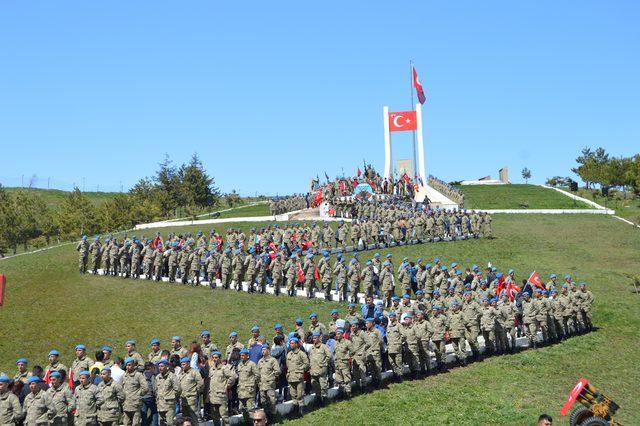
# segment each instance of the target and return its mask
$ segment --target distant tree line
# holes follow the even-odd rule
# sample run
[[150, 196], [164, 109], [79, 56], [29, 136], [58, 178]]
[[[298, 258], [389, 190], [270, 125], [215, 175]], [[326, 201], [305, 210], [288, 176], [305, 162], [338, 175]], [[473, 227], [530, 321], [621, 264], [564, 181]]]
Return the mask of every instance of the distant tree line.
[[[633, 192], [636, 196], [640, 195], [640, 153], [629, 157], [615, 157], [611, 156], [601, 147], [594, 150], [588, 147], [581, 150], [581, 155], [576, 158], [577, 166], [571, 169], [573, 173], [577, 174], [584, 183], [587, 189], [599, 186], [606, 190], [611, 188], [615, 188]], [[571, 182], [571, 178], [558, 176], [547, 179], [547, 184], [551, 186], [569, 186]]]
[[[167, 155], [154, 176], [141, 179], [128, 193], [119, 194], [97, 206], [76, 187], [56, 209], [48, 205], [38, 192], [27, 189], [8, 191], [0, 185], [0, 254], [11, 251], [16, 252], [19, 247], [50, 245], [52, 238], [56, 241], [74, 239], [84, 234], [91, 236], [98, 233], [114, 232], [133, 228], [134, 224], [173, 218], [180, 213], [193, 218], [199, 213], [208, 212], [219, 203], [221, 196], [213, 178], [207, 173], [198, 155], [194, 153], [189, 162], [176, 167]], [[234, 192], [224, 197], [228, 204], [238, 204], [240, 200], [237, 194]]]

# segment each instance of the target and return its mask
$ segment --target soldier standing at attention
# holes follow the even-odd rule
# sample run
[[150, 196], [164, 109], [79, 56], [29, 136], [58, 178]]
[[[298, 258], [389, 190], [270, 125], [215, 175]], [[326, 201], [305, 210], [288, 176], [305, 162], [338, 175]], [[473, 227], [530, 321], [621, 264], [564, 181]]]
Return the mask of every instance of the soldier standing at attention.
[[123, 404], [125, 400], [125, 395], [121, 384], [115, 382], [111, 376], [111, 370], [109, 367], [105, 367], [100, 373], [102, 380], [97, 386], [98, 392], [102, 401], [98, 408], [98, 421], [101, 426], [117, 426], [122, 413], [120, 408]]
[[204, 388], [204, 381], [199, 371], [190, 367], [190, 357], [185, 357], [180, 360], [182, 371], [179, 379], [180, 383], [181, 395], [180, 403], [183, 416], [190, 418], [193, 425], [198, 424], [198, 399]]
[[143, 374], [136, 369], [136, 360], [129, 356], [125, 361], [125, 374], [122, 381], [122, 387], [124, 395], [124, 401], [122, 405], [123, 409], [123, 424], [126, 426], [137, 425], [141, 424], [141, 414], [140, 409], [142, 405], [142, 397], [147, 393], [148, 389], [147, 381]]
[[80, 242], [76, 245], [76, 250], [79, 254], [79, 271], [82, 275], [87, 271], [88, 253], [89, 249], [89, 245], [87, 241], [87, 236], [83, 235]]
[[279, 363], [275, 358], [270, 355], [270, 348], [268, 344], [262, 344], [262, 357], [258, 362], [258, 384], [260, 392], [260, 399], [262, 407], [264, 408], [270, 421], [275, 423], [276, 417], [276, 408], [277, 400], [275, 392], [276, 388], [277, 380], [280, 375], [281, 371]]
[[331, 353], [326, 345], [322, 341], [322, 334], [318, 331], [314, 331], [312, 335], [313, 343], [309, 353], [310, 364], [311, 384], [313, 388], [319, 405], [323, 406], [327, 397], [328, 384], [327, 377], [329, 364], [331, 357]]
[[210, 381], [209, 398], [212, 408], [212, 417], [215, 424], [220, 420], [224, 426], [229, 425], [228, 404], [228, 395], [238, 378], [232, 367], [228, 364], [222, 364], [221, 359], [221, 354], [218, 350], [211, 353], [211, 359], [209, 363], [209, 377]]
[[74, 392], [75, 408], [74, 425], [78, 426], [91, 425], [96, 425], [97, 421], [98, 407], [103, 404], [102, 396], [95, 385], [91, 383], [89, 371], [82, 371], [80, 374], [80, 385], [76, 387]]
[[175, 410], [176, 402], [180, 395], [181, 390], [179, 380], [176, 376], [170, 369], [168, 360], [161, 360], [157, 363], [159, 372], [156, 378], [156, 399], [158, 414], [158, 421], [160, 426], [173, 426], [173, 422]]
[[255, 405], [256, 387], [258, 383], [259, 374], [257, 365], [253, 361], [249, 360], [249, 350], [246, 348], [242, 348], [240, 352], [240, 357], [241, 359], [237, 367], [238, 381], [237, 389], [238, 395], [239, 407], [245, 422], [245, 424], [249, 424], [249, 412], [254, 410]]
[[287, 374], [287, 380], [289, 384], [291, 397], [294, 407], [294, 412], [297, 407], [300, 415], [304, 415], [304, 374], [309, 370], [310, 366], [309, 360], [306, 353], [299, 348], [299, 339], [295, 337], [289, 340], [290, 349], [286, 356]]

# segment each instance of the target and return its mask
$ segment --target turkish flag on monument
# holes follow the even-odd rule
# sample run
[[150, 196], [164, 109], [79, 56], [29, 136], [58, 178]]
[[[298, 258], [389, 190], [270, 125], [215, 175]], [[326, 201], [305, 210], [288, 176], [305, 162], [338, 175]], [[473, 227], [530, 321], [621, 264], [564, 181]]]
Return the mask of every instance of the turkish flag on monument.
[[417, 129], [416, 111], [404, 111], [402, 112], [389, 112], [389, 132], [398, 131], [408, 131]]

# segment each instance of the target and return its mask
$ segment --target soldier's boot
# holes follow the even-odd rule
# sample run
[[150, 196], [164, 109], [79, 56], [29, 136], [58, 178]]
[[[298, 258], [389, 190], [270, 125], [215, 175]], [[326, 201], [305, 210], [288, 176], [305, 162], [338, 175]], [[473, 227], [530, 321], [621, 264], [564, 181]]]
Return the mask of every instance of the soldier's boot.
[[298, 410], [298, 412], [301, 417], [304, 416], [305, 412], [305, 407], [303, 405], [299, 405]]

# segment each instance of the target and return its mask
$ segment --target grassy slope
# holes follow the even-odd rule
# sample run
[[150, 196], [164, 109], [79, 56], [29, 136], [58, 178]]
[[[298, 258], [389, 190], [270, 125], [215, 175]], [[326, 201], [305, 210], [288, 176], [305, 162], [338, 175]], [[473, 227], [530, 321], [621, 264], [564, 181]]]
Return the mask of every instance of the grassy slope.
[[535, 185], [515, 184], [508, 185], [498, 185], [494, 186], [484, 185], [477, 185], [459, 186], [465, 196], [465, 207], [469, 209], [477, 208], [482, 209], [520, 209], [525, 208], [521, 204], [528, 204], [528, 208], [533, 209], [560, 209], [591, 208], [583, 202], [577, 202], [575, 206], [573, 200], [553, 190], [540, 187]]
[[[57, 208], [70, 193], [67, 191], [52, 189], [48, 189], [32, 188], [28, 191], [36, 191], [50, 207]], [[83, 192], [83, 194], [96, 206], [114, 197], [119, 193], [113, 192]], [[23, 188], [5, 188], [8, 192], [21, 190]]]
[[[495, 239], [405, 247], [389, 250], [399, 257], [404, 256], [431, 258], [437, 255], [449, 262], [454, 260], [466, 265], [490, 261], [503, 269], [514, 267], [521, 278], [535, 269], [545, 276], [552, 272], [576, 274], [578, 279], [589, 282], [596, 297], [594, 320], [600, 330], [554, 346], [493, 359], [422, 380], [393, 385], [388, 389], [357, 397], [317, 411], [296, 422], [302, 424], [364, 424], [373, 419], [382, 424], [449, 423], [531, 424], [540, 412], [548, 412], [556, 416], [567, 394], [579, 377], [586, 377], [621, 405], [620, 421], [630, 425], [640, 422], [640, 403], [635, 396], [640, 374], [640, 344], [636, 334], [640, 324], [640, 301], [622, 274], [626, 272], [638, 273], [637, 254], [640, 249], [640, 233], [631, 232], [631, 227], [607, 217], [576, 216], [568, 217], [496, 215], [494, 219]], [[158, 336], [165, 341], [175, 333], [191, 339], [204, 327], [209, 328], [217, 344], [224, 345], [229, 330], [238, 329], [246, 341], [250, 325], [257, 323], [267, 327], [280, 320], [289, 326], [295, 318], [316, 309], [328, 322], [328, 313], [334, 304], [217, 291], [212, 295], [210, 290], [109, 278], [76, 275], [76, 255], [69, 246], [36, 255], [21, 257], [0, 262], [0, 272], [8, 275], [7, 305], [0, 310], [0, 369], [13, 371], [15, 358], [22, 354], [42, 364], [46, 352], [54, 346], [61, 350], [66, 364], [70, 364], [73, 346], [80, 341], [93, 348], [108, 342], [121, 349], [125, 340], [134, 336], [141, 344], [142, 353], [150, 337]], [[264, 224], [241, 224], [243, 228]]]
[[618, 216], [640, 223], [640, 199], [618, 199], [614, 197], [607, 199], [599, 194], [594, 197], [593, 192], [582, 188], [578, 190], [578, 195], [614, 210]]
[[266, 216], [270, 215], [269, 207], [269, 203], [259, 203], [261, 204], [250, 205], [239, 207], [229, 211], [221, 212], [219, 218], [242, 217], [253, 217]]

